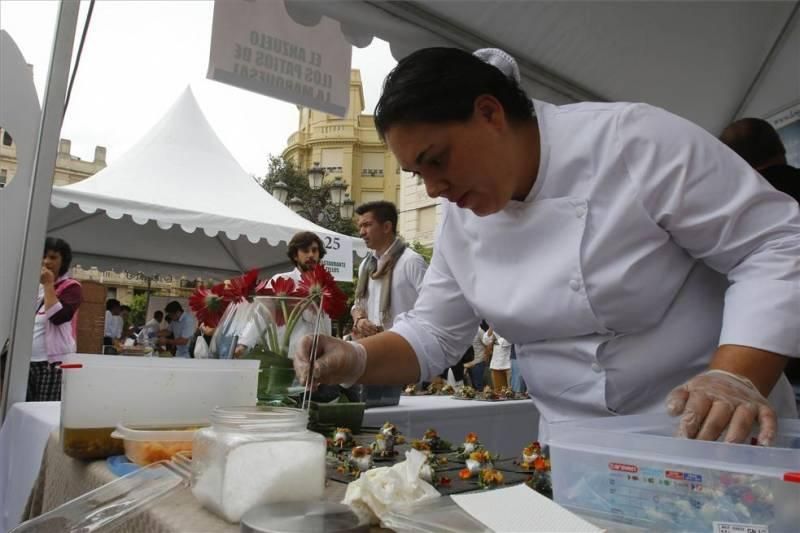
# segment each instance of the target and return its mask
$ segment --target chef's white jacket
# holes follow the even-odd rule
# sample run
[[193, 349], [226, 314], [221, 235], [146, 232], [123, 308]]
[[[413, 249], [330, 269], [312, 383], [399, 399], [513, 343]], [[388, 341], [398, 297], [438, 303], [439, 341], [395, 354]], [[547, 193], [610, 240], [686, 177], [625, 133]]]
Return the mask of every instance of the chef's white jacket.
[[[700, 127], [667, 112], [644, 104], [588, 103], [560, 106], [534, 101], [541, 139], [541, 154], [537, 180], [525, 201], [513, 201], [501, 212], [482, 218], [445, 200], [434, 255], [414, 310], [398, 318], [393, 330], [412, 344], [425, 381], [457, 362], [471, 341], [480, 318], [485, 318], [498, 333], [516, 345], [520, 370], [545, 423], [583, 417], [662, 411], [669, 390], [705, 369], [719, 344], [750, 346], [795, 357], [800, 353], [800, 215], [797, 203], [771, 187], [737, 155]], [[788, 380], [783, 376], [769, 397], [780, 416], [797, 416]]]

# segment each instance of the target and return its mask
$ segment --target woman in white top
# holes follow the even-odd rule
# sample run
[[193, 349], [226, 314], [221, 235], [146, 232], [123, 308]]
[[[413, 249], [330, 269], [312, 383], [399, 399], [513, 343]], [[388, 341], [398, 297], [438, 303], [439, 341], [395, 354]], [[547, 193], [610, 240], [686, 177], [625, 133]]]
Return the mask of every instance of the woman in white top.
[[[517, 361], [544, 423], [577, 418], [667, 411], [680, 417], [680, 436], [743, 442], [757, 421], [761, 445], [774, 442], [778, 416], [797, 416], [790, 388], [782, 372], [788, 358], [800, 353], [800, 268], [800, 212], [795, 201], [770, 187], [754, 170], [707, 131], [666, 111], [643, 104], [587, 103], [559, 106], [529, 99], [520, 87], [517, 64], [501, 50], [482, 50], [473, 55], [454, 48], [422, 49], [401, 60], [387, 78], [375, 115], [376, 127], [404, 169], [421, 176], [431, 197], [444, 197], [435, 252], [414, 310], [398, 318], [391, 330], [357, 343], [325, 338], [313, 369], [320, 382], [408, 383], [434, 375], [459, 358], [472, 338], [480, 316], [517, 347]], [[309, 342], [294, 360], [300, 376], [309, 371]]]
[[493, 346], [490, 364], [492, 379], [492, 385], [495, 391], [498, 391], [509, 386], [511, 367], [511, 343], [502, 337], [494, 333], [493, 329], [490, 328], [483, 336], [483, 344]]

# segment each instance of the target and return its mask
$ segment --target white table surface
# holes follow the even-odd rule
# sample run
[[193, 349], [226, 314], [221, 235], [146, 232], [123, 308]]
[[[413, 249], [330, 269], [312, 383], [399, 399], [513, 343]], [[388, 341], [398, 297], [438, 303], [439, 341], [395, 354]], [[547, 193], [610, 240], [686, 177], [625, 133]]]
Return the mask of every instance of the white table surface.
[[470, 400], [459, 400], [444, 396], [402, 396], [398, 406], [371, 408], [365, 411], [364, 426], [379, 426], [388, 421], [393, 423], [408, 439], [420, 439], [427, 428], [434, 428], [441, 437], [455, 445], [462, 443], [467, 433], [471, 431], [477, 433], [479, 439], [489, 451], [505, 457], [513, 457], [521, 453], [522, 449], [537, 438], [539, 414], [531, 400], [526, 400], [495, 402], [485, 402]]
[[60, 402], [23, 402], [14, 404], [9, 411], [0, 431], [0, 517], [0, 531], [5, 532], [19, 524], [23, 511], [39, 471], [49, 434], [58, 427], [60, 422]]

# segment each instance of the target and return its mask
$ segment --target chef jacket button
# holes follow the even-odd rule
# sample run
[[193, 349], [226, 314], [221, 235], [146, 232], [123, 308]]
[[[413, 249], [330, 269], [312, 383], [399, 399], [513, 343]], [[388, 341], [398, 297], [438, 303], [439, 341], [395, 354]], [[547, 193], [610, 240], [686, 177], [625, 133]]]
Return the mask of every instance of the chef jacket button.
[[583, 206], [577, 206], [575, 210], [576, 215], [578, 218], [582, 218], [586, 213], [586, 208]]
[[601, 373], [603, 369], [602, 368], [599, 364], [595, 363], [594, 362], [591, 366], [591, 369], [596, 373]]
[[579, 280], [573, 279], [574, 280], [570, 280], [569, 285], [570, 288], [574, 291], [579, 291], [581, 287], [581, 283]]

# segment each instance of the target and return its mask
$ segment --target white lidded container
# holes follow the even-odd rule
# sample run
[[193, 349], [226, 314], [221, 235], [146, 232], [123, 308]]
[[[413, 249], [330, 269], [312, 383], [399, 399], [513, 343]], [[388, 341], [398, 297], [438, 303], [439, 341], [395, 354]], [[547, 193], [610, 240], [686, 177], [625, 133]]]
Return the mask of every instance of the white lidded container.
[[326, 468], [326, 443], [324, 437], [307, 429], [308, 413], [304, 410], [279, 407], [233, 407], [215, 409], [211, 418], [211, 426], [197, 431], [193, 442], [192, 461], [192, 491], [201, 504], [230, 522], [239, 522], [244, 514], [251, 509], [263, 504], [321, 500], [324, 492]]
[[222, 405], [256, 405], [259, 362], [254, 360], [234, 360], [155, 358], [77, 354], [65, 357], [62, 365], [61, 436], [62, 446], [66, 454], [79, 459], [95, 459], [123, 453], [122, 441], [110, 437], [118, 424], [133, 426], [175, 426], [208, 425], [213, 408]]
[[554, 501], [579, 514], [638, 526], [650, 531], [798, 531], [800, 516], [800, 420], [779, 419], [776, 441], [772, 447], [704, 441], [676, 438], [677, 420], [666, 415], [632, 415], [565, 422], [551, 425], [550, 447]]

